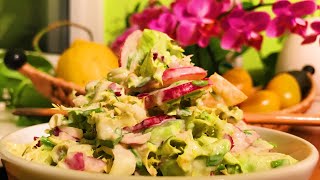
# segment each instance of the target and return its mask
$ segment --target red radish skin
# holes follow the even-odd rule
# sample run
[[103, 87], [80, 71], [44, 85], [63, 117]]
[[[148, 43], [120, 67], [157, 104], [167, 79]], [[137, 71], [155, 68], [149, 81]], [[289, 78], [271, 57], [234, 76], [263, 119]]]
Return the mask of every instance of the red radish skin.
[[85, 168], [84, 157], [83, 153], [79, 152], [77, 152], [71, 155], [72, 156], [67, 156], [66, 160], [65, 158], [65, 163], [67, 164], [70, 169], [83, 171]]
[[164, 71], [162, 78], [163, 82], [163, 86], [166, 87], [170, 85], [175, 82], [182, 80], [200, 80], [206, 77], [207, 75], [207, 71], [199, 67], [194, 66], [190, 66], [190, 67], [169, 68]]
[[88, 156], [85, 155], [81, 152], [77, 152], [70, 154], [66, 157], [65, 162], [70, 169], [82, 171], [97, 172], [103, 172], [104, 170], [105, 165], [106, 165], [102, 160], [98, 159]]
[[124, 130], [126, 130], [130, 132], [138, 132], [143, 130], [160, 124], [168, 120], [174, 120], [175, 118], [176, 117], [165, 115], [161, 115], [157, 116], [153, 116], [143, 120], [143, 121], [139, 123], [132, 127], [125, 127]]
[[194, 66], [190, 66], [188, 67], [169, 68], [164, 71], [164, 72], [162, 76], [162, 80], [163, 84], [159, 83], [154, 80], [151, 81], [145, 85], [139, 88], [134, 89], [131, 91], [143, 93], [144, 92], [149, 92], [158, 89], [167, 87], [173, 83], [182, 80], [200, 80], [206, 77], [207, 75], [207, 71], [199, 67]]
[[225, 134], [224, 136], [224, 140], [225, 139], [229, 140], [231, 144], [230, 149], [231, 151], [234, 146], [234, 142], [233, 139], [229, 134]]
[[116, 96], [121, 96], [122, 95], [121, 92], [123, 90], [121, 86], [116, 84], [117, 83], [112, 83], [107, 87], [110, 89], [114, 92]]
[[186, 83], [182, 84], [176, 86], [158, 90], [150, 93], [150, 94], [142, 96], [141, 98], [144, 100], [145, 106], [147, 109], [151, 108], [155, 106], [159, 106], [163, 104], [165, 102], [176, 99], [195, 91], [201, 89], [209, 87], [211, 84], [210, 80], [209, 82], [208, 80], [208, 85], [203, 86], [199, 86], [195, 85], [191, 82]]

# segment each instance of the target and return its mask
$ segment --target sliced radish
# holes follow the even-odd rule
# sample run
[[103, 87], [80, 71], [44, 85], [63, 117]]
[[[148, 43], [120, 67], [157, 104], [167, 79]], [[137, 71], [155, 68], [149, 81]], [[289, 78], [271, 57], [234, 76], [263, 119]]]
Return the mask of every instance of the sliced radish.
[[103, 161], [99, 159], [94, 158], [89, 156], [84, 156], [85, 171], [94, 172], [104, 172], [104, 168], [106, 165], [107, 164]]
[[162, 89], [152, 92], [147, 95], [140, 97], [144, 100], [145, 106], [147, 109], [155, 106], [159, 106], [168, 101], [180, 98], [181, 97], [198, 90], [209, 87], [211, 85], [210, 81], [206, 80], [201, 80], [209, 82], [207, 83], [208, 84], [203, 86], [197, 85], [193, 82], [189, 82], [175, 86]]
[[124, 144], [137, 145], [145, 144], [150, 138], [151, 137], [151, 133], [141, 134], [143, 133], [129, 133], [127, 134], [126, 134], [122, 137], [121, 142], [122, 143]]
[[73, 138], [80, 139], [83, 137], [83, 133], [82, 129], [72, 127], [66, 126], [59, 126], [59, 130], [62, 132], [64, 132], [73, 137]]
[[140, 30], [136, 30], [129, 35], [125, 41], [123, 46], [122, 46], [120, 58], [120, 66], [122, 67], [126, 67], [128, 63], [128, 59], [131, 53], [136, 51], [138, 46], [139, 40], [142, 36], [142, 31]]
[[200, 80], [206, 77], [207, 75], [207, 71], [199, 67], [194, 66], [190, 66], [190, 67], [169, 68], [164, 71], [162, 78], [164, 87], [168, 86], [175, 82], [182, 80]]
[[116, 83], [112, 83], [107, 87], [110, 89], [114, 92], [116, 96], [121, 96], [123, 91], [124, 91], [124, 88], [118, 84]]
[[88, 156], [85, 155], [81, 152], [74, 152], [76, 153], [72, 153], [68, 154], [64, 161], [69, 168], [75, 170], [85, 171], [94, 172], [103, 172], [106, 165], [102, 160], [98, 159]]
[[185, 80], [200, 80], [206, 77], [207, 75], [207, 71], [199, 67], [193, 66], [190, 66], [186, 67], [169, 68], [165, 70], [162, 76], [162, 85], [161, 83], [154, 80], [153, 80], [149, 82], [145, 85], [139, 88], [133, 89], [132, 90], [132, 91], [141, 93], [146, 92], [150, 92], [154, 90], [167, 87], [173, 83], [178, 81]]
[[83, 153], [79, 152], [75, 152], [77, 153], [68, 154], [67, 158], [66, 156], [65, 162], [68, 166], [70, 169], [83, 171], [85, 168], [84, 157]]
[[153, 116], [143, 120], [143, 121], [139, 123], [132, 127], [128, 127], [124, 128], [126, 130], [130, 132], [138, 132], [148, 128], [152, 127], [156, 125], [158, 125], [168, 120], [172, 120], [176, 118], [175, 117], [166, 115], [161, 115], [157, 116]]
[[230, 145], [230, 149], [231, 151], [234, 146], [234, 142], [233, 139], [229, 134], [225, 134], [224, 137], [224, 139], [226, 139], [230, 141], [231, 147]]
[[79, 139], [76, 138], [72, 136], [65, 132], [61, 131], [58, 136], [59, 139], [64, 140], [78, 141]]
[[59, 133], [62, 131], [58, 128], [60, 127], [56, 127], [52, 129], [52, 134], [55, 136], [59, 136]]

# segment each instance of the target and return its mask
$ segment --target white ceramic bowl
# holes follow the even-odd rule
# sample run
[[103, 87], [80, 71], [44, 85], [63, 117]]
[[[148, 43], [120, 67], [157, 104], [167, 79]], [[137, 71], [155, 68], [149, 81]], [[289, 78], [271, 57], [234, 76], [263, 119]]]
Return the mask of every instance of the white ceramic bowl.
[[80, 180], [84, 179], [97, 180], [152, 180], [201, 180], [215, 180], [219, 179], [230, 180], [266, 180], [275, 179], [284, 180], [282, 179], [298, 180], [309, 179], [314, 168], [318, 160], [318, 151], [312, 144], [298, 137], [289, 134], [274, 130], [258, 127], [253, 127], [263, 138], [278, 145], [277, 151], [290, 155], [299, 160], [297, 164], [268, 171], [248, 174], [225, 176], [197, 177], [152, 177], [130, 176], [126, 177], [120, 176], [112, 176], [104, 174], [91, 173], [61, 169], [57, 167], [47, 166], [32, 162], [27, 161], [14, 155], [7, 151], [6, 142], [21, 143], [26, 143], [32, 141], [33, 137], [43, 135], [44, 130], [48, 128], [48, 124], [42, 124], [33, 126], [19, 130], [4, 137], [0, 142], [0, 155], [3, 160], [4, 165], [7, 171], [9, 178], [15, 179], [50, 180], [66, 180], [75, 179]]

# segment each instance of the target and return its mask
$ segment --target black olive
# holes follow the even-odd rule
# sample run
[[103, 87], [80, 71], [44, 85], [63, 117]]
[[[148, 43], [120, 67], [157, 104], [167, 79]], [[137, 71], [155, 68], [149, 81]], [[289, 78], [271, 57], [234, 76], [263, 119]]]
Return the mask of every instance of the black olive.
[[23, 64], [24, 65], [26, 63], [27, 59], [26, 55], [22, 49], [11, 49], [7, 51], [4, 58], [4, 62], [7, 67], [14, 70], [21, 68]]
[[316, 73], [315, 72], [315, 71], [314, 67], [310, 65], [305, 65], [307, 66], [304, 66], [302, 70], [306, 72], [308, 72], [312, 74]]
[[302, 98], [303, 99], [307, 96], [311, 88], [311, 81], [309, 77], [308, 76], [306, 71], [289, 71], [288, 73], [292, 75], [296, 80], [298, 82]]

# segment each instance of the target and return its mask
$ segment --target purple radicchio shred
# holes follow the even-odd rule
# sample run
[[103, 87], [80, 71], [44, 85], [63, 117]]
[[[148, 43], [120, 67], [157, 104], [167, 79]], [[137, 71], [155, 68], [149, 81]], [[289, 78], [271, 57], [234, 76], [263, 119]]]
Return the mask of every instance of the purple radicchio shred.
[[[35, 147], [40, 147], [41, 145], [40, 139], [34, 147], [37, 148]], [[33, 137], [34, 141], [35, 141], [39, 139], [39, 137], [35, 136], [34, 135], [34, 139]]]
[[153, 53], [153, 60], [156, 60], [158, 57], [158, 53]]
[[161, 56], [161, 61], [164, 61], [164, 56]]
[[141, 99], [146, 96], [150, 94], [148, 93], [140, 93], [142, 94], [138, 94], [137, 96], [140, 100]]
[[54, 136], [59, 136], [59, 135], [61, 131], [58, 127], [54, 127], [56, 128], [53, 128], [52, 133]]
[[121, 96], [121, 92], [114, 92], [116, 96]]

